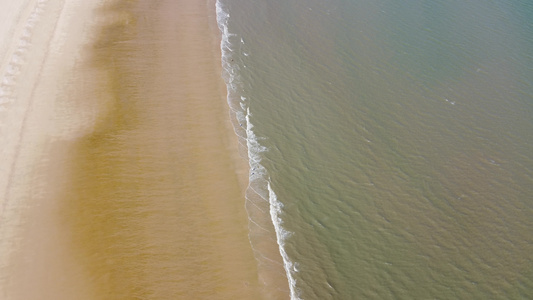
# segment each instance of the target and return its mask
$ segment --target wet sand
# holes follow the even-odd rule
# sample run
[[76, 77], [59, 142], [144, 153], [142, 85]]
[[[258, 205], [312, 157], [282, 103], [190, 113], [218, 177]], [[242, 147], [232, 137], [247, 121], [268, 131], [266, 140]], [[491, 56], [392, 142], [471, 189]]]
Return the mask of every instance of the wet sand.
[[221, 78], [220, 61], [214, 12], [214, 3], [193, 0], [133, 1], [118, 0], [99, 3], [48, 1], [39, 22], [51, 28], [46, 32], [35, 32], [36, 36], [50, 35], [39, 46], [47, 51], [40, 59], [32, 57], [20, 74], [15, 88], [24, 92], [23, 83], [32, 86], [32, 91], [17, 94], [17, 98], [26, 97], [6, 109], [20, 108], [20, 127], [9, 139], [11, 163], [4, 170], [2, 224], [2, 272], [0, 286], [3, 299], [261, 299], [256, 264], [248, 240], [243, 188], [246, 184], [246, 163], [237, 156], [237, 142], [228, 118], [225, 88]]

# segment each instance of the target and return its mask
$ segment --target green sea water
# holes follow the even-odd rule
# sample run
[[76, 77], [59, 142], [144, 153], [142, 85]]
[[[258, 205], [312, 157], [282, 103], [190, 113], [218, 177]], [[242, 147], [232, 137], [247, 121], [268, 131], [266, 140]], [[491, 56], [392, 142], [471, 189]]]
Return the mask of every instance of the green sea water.
[[218, 0], [218, 21], [223, 33], [222, 49], [228, 95], [236, 132], [247, 149], [251, 166], [247, 205], [250, 218], [250, 238], [260, 265], [268, 268], [268, 244], [280, 249], [292, 299], [533, 299], [533, 2], [524, 0], [487, 1], [299, 0], [238, 1]]

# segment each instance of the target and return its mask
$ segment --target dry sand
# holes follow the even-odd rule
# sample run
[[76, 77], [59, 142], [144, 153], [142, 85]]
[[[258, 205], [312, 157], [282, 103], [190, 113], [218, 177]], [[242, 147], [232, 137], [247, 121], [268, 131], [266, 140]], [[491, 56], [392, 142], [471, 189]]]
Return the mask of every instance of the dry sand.
[[225, 89], [221, 78], [220, 62], [213, 1], [177, 0], [147, 1], [116, 1], [50, 0], [22, 1], [16, 6], [12, 1], [0, 0], [1, 7], [9, 7], [9, 14], [0, 9], [5, 20], [1, 32], [1, 54], [0, 115], [2, 154], [0, 165], [1, 228], [0, 235], [0, 299], [260, 299], [263, 292], [257, 277], [256, 265], [248, 240], [243, 188], [246, 184], [246, 163], [237, 156], [237, 142], [228, 118]]

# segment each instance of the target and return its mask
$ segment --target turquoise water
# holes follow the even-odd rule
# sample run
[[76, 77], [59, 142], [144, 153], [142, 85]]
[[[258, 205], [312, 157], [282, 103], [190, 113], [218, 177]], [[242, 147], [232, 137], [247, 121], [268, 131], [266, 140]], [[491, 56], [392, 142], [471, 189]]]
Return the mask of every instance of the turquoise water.
[[[275, 273], [286, 273], [292, 299], [531, 299], [533, 293], [533, 3], [525, 1], [389, 1], [351, 0], [238, 1], [218, 0], [218, 19], [223, 35], [223, 62], [235, 129], [250, 158], [250, 187], [247, 194], [247, 207], [250, 218], [250, 239], [260, 266]], [[273, 247], [282, 254], [283, 265], [279, 266], [270, 258]]]

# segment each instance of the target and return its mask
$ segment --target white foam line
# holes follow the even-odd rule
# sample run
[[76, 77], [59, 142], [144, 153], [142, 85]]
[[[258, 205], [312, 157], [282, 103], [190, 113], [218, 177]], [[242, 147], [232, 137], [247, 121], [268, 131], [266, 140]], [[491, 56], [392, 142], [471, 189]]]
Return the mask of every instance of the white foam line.
[[269, 193], [270, 205], [270, 213], [272, 220], [276, 233], [277, 241], [284, 264], [284, 268], [289, 282], [290, 293], [291, 299], [298, 300], [300, 299], [298, 290], [296, 288], [296, 281], [294, 278], [294, 273], [298, 272], [297, 267], [297, 263], [292, 262], [288, 256], [286, 252], [284, 247], [285, 241], [292, 233], [282, 227], [283, 222], [280, 216], [282, 213], [283, 204], [277, 200], [277, 196], [271, 187], [270, 180], [267, 185]]
[[[241, 95], [240, 108], [241, 106], [242, 112], [233, 108], [230, 100], [233, 94], [237, 92], [240, 81], [238, 77], [237, 70], [232, 67], [229, 62], [233, 51], [229, 38], [237, 35], [229, 32], [227, 22], [230, 15], [223, 8], [220, 0], [216, 0], [216, 5], [217, 23], [222, 35], [221, 43], [222, 63], [225, 74], [225, 79], [228, 91], [228, 104], [242, 127], [245, 122], [245, 128], [246, 136], [242, 137], [246, 140], [248, 152], [248, 157], [250, 168], [250, 185], [247, 187], [269, 203], [271, 219], [275, 230], [278, 247], [283, 261], [283, 265], [289, 284], [291, 299], [296, 300], [300, 299], [295, 280], [294, 275], [297, 271], [297, 263], [292, 262], [284, 249], [285, 241], [292, 233], [283, 228], [283, 224], [281, 216], [282, 212], [283, 204], [279, 202], [275, 193], [271, 186], [266, 169], [261, 164], [261, 153], [269, 150], [258, 142], [262, 139], [256, 136], [250, 119], [251, 115], [250, 109], [245, 102], [246, 98]], [[266, 180], [268, 193], [267, 199], [258, 191], [253, 188], [251, 183], [259, 179]], [[255, 224], [261, 228], [257, 223], [251, 220]], [[243, 38], [240, 43], [244, 43]], [[243, 111], [246, 111], [245, 116]], [[259, 254], [264, 257], [260, 252]]]

